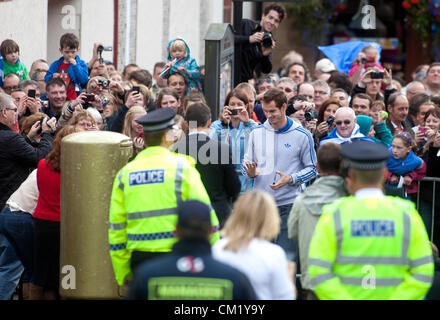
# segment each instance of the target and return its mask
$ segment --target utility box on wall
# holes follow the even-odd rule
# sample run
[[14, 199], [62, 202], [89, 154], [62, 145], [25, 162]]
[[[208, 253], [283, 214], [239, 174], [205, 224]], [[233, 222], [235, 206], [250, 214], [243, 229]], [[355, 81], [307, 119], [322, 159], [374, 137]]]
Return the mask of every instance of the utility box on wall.
[[211, 24], [205, 37], [205, 87], [205, 94], [208, 105], [211, 109], [212, 117], [213, 120], [217, 119], [220, 113], [226, 97], [227, 93], [233, 89], [234, 85], [234, 35], [230, 24]]

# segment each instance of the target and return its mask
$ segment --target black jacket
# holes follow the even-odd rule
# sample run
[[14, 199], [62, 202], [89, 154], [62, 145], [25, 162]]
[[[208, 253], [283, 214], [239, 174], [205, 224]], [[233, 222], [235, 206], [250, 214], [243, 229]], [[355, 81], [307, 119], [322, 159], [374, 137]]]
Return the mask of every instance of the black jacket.
[[262, 55], [261, 44], [259, 43], [249, 43], [249, 36], [257, 32], [262, 32], [261, 26], [257, 23], [251, 20], [243, 19], [240, 26], [235, 35], [235, 45], [241, 49], [240, 66], [240, 82], [246, 82], [254, 77], [253, 72], [255, 71], [258, 77], [262, 73], [270, 73], [272, 69], [272, 53], [267, 56]]
[[0, 123], [0, 209], [4, 207], [5, 203], [14, 191], [16, 191], [23, 181], [27, 178], [31, 171], [37, 167], [39, 161], [43, 158], [51, 151], [53, 140], [52, 135], [47, 131], [43, 133], [40, 143], [35, 147], [28, 143], [25, 138], [14, 131], [4, 124]]
[[127, 299], [132, 300], [162, 299], [171, 300], [242, 300], [256, 300], [255, 293], [247, 277], [239, 271], [212, 258], [210, 245], [207, 241], [181, 240], [173, 246], [173, 253], [147, 261], [135, 270], [134, 277], [130, 287]]
[[241, 184], [234, 167], [232, 160], [231, 152], [229, 146], [216, 140], [210, 138], [204, 134], [191, 134], [174, 146], [173, 151], [192, 156], [196, 161], [196, 168], [201, 175], [201, 179], [210, 198], [213, 207], [222, 227], [231, 211], [231, 205], [240, 194]]

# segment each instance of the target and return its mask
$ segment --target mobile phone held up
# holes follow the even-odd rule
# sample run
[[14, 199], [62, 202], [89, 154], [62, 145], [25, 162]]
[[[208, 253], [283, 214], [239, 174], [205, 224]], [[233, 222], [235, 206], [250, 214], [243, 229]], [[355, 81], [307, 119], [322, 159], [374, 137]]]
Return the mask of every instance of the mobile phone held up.
[[371, 75], [371, 79], [383, 79], [384, 77], [384, 73], [382, 72], [372, 72]]
[[36, 90], [34, 89], [29, 89], [28, 92], [28, 97], [35, 98], [36, 96]]
[[133, 86], [133, 92], [136, 92], [137, 95], [140, 91], [140, 87], [138, 86]]
[[141, 129], [138, 131], [137, 138], [142, 138], [143, 136], [143, 129]]

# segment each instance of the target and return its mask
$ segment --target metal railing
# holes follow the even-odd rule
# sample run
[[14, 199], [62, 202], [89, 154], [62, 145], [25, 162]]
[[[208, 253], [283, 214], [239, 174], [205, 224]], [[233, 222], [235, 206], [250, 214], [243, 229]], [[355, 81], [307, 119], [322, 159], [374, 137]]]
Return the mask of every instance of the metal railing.
[[436, 177], [426, 177], [418, 181], [418, 185], [417, 202], [416, 207], [419, 212], [420, 199], [420, 195], [421, 191], [420, 186], [421, 182], [433, 182], [432, 190], [433, 190], [432, 195], [432, 199], [431, 216], [432, 214], [431, 220], [432, 218], [431, 223], [430, 237], [431, 243], [433, 240], [434, 229], [435, 215], [435, 205], [436, 191], [435, 193], [436, 187], [436, 183], [440, 183], [440, 178]]

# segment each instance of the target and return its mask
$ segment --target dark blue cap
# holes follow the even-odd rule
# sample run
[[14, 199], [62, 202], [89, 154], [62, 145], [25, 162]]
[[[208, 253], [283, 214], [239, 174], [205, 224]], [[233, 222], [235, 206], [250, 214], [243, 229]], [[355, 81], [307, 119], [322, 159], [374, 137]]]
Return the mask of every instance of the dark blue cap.
[[143, 125], [143, 131], [157, 131], [165, 129], [174, 125], [174, 119], [176, 112], [171, 108], [161, 108], [155, 110], [148, 113], [142, 117], [136, 120], [136, 122]]
[[211, 225], [210, 207], [204, 203], [196, 200], [192, 200], [188, 201], [179, 203], [177, 210], [178, 212], [178, 221], [177, 225], [180, 226], [193, 227], [198, 225], [200, 226], [208, 224]]
[[346, 143], [341, 146], [341, 154], [346, 160], [346, 164], [351, 168], [363, 170], [369, 170], [378, 169], [382, 168], [386, 166], [386, 160], [390, 157], [390, 153], [388, 149], [383, 145], [378, 143], [359, 140], [357, 140], [352, 143]]

